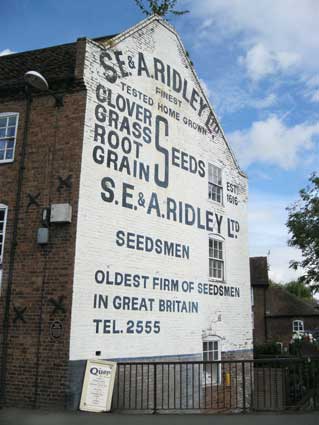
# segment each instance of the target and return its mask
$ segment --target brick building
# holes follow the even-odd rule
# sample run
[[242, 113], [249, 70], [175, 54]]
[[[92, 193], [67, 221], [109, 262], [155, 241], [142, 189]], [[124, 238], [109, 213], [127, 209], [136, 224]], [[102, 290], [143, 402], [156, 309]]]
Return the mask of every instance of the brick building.
[[283, 287], [279, 285], [270, 285], [268, 277], [268, 272], [267, 257], [250, 257], [251, 282], [254, 302], [253, 304], [254, 320], [253, 338], [254, 336], [254, 344], [259, 345], [268, 342], [277, 342], [282, 344], [284, 351], [288, 349], [293, 333], [299, 332], [302, 333], [306, 332], [310, 333], [319, 331], [319, 309], [317, 304], [299, 298], [289, 292]]
[[[0, 190], [1, 344], [1, 401], [8, 405], [33, 407], [48, 406], [77, 408], [86, 359], [92, 358], [111, 359], [199, 359], [210, 360], [252, 358], [252, 341], [247, 226], [247, 179], [240, 169], [175, 30], [161, 18], [153, 16], [117, 36], [78, 40], [71, 44], [0, 57]], [[25, 85], [24, 76], [27, 71], [37, 71], [49, 82], [50, 92]], [[223, 379], [217, 369], [211, 369], [209, 379], [218, 383]]]

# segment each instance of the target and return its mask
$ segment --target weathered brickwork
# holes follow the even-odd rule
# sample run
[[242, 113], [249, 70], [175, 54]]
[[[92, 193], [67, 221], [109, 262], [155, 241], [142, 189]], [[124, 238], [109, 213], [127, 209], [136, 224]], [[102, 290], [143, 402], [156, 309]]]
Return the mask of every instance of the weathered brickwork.
[[[199, 96], [204, 103], [205, 97], [195, 74], [186, 57], [177, 34], [167, 25], [155, 18], [105, 43], [105, 47], [88, 40], [85, 70], [85, 79], [88, 95], [81, 176], [77, 245], [70, 353], [70, 360], [80, 360], [95, 356], [98, 351], [103, 358], [108, 356], [114, 359], [201, 354], [203, 335], [219, 338], [222, 351], [251, 350], [251, 320], [247, 228], [247, 180], [241, 173], [220, 129], [213, 137], [205, 129], [210, 107], [199, 116]], [[143, 248], [127, 247], [123, 241], [129, 232], [143, 236], [182, 243], [189, 245], [189, 258], [158, 255]], [[223, 242], [224, 277], [220, 279], [209, 276], [209, 234]], [[213, 202], [208, 195], [208, 170], [210, 161], [222, 170], [223, 202]], [[178, 152], [185, 152], [206, 169], [203, 175], [172, 164], [174, 148]], [[198, 304], [198, 311], [183, 313], [159, 308], [159, 297], [164, 302], [174, 300], [191, 301]], [[170, 81], [167, 72], [184, 80], [184, 91], [188, 87], [188, 100], [194, 87], [198, 104], [192, 108], [186, 98], [169, 87]], [[227, 285], [238, 289], [237, 296], [224, 296], [218, 292], [212, 295], [199, 293], [200, 283], [207, 282], [222, 291]], [[112, 285], [115, 273], [125, 272], [141, 281], [143, 274], [147, 276], [145, 285]], [[168, 214], [168, 203], [194, 211], [201, 215], [196, 221], [186, 225], [183, 211], [175, 216]], [[148, 332], [133, 329], [137, 319], [157, 322], [163, 328]], [[153, 285], [154, 277], [178, 280], [178, 288], [168, 291]], [[138, 302], [155, 299], [150, 307], [115, 306], [114, 302], [121, 302], [123, 295]], [[141, 178], [134, 173], [134, 163], [150, 168], [149, 176]], [[237, 204], [229, 202], [227, 197], [230, 186], [236, 187]], [[214, 225], [204, 230], [206, 211], [213, 216]], [[189, 127], [183, 119], [202, 125], [204, 133]], [[195, 287], [188, 292], [181, 288], [182, 281], [191, 281]], [[100, 296], [108, 305], [94, 305], [94, 296]], [[230, 230], [232, 219], [238, 223], [238, 234]], [[172, 100], [164, 99], [158, 89], [168, 92]], [[134, 124], [145, 130], [144, 137], [139, 136]], [[156, 62], [166, 75], [160, 76], [155, 67]], [[163, 107], [172, 109], [170, 117]], [[182, 346], [176, 344], [177, 339], [184, 341]], [[87, 217], [96, 217], [88, 223]], [[83, 345], [84, 334], [88, 343]], [[166, 174], [168, 181], [162, 181]], [[165, 167], [165, 155], [168, 160]]]
[[[0, 64], [0, 75], [8, 82], [0, 87], [0, 112], [19, 112], [19, 121], [15, 158], [12, 163], [0, 164], [0, 203], [9, 206], [3, 266], [0, 320], [3, 325], [1, 338], [2, 368], [5, 372], [5, 403], [10, 406], [78, 408], [85, 363], [88, 358], [154, 361], [203, 359], [203, 341], [218, 342], [218, 360], [250, 359], [252, 354], [252, 337], [247, 230], [247, 178], [240, 170], [175, 31], [158, 18], [151, 18], [113, 39], [79, 40], [72, 44], [53, 48], [38, 51], [16, 55]], [[33, 92], [18, 222], [17, 239], [12, 280], [9, 282], [18, 181], [27, 105], [20, 74], [33, 69], [46, 75], [46, 63], [49, 67], [49, 86], [65, 98], [63, 106], [56, 107], [54, 98], [46, 93]], [[114, 144], [118, 133], [123, 143], [117, 151], [120, 157], [126, 154], [131, 165], [134, 159], [152, 167], [147, 179], [119, 169], [120, 159], [101, 163], [101, 150], [106, 155], [112, 148], [94, 127], [110, 115], [105, 96], [109, 88], [126, 100], [127, 123], [119, 110], [120, 118], [114, 128]], [[122, 60], [136, 59], [142, 51], [145, 61], [155, 58], [165, 63], [167, 73], [174, 69], [187, 80], [193, 101], [184, 93], [177, 94], [160, 77], [135, 75]], [[124, 230], [175, 243], [175, 255], [158, 255], [139, 248], [120, 247], [121, 237], [115, 243], [115, 230]], [[42, 226], [42, 210], [55, 203], [72, 205], [72, 223], [49, 224], [49, 244], [37, 245], [37, 229]], [[210, 162], [222, 172], [222, 203], [208, 198], [208, 170]], [[209, 237], [221, 242], [223, 275], [209, 273]], [[166, 277], [178, 282], [171, 292], [149, 286], [153, 277]], [[191, 224], [190, 216], [171, 213], [165, 217], [164, 209], [169, 202], [188, 208], [188, 214], [199, 214]], [[177, 156], [184, 152], [189, 161], [197, 161], [197, 171], [189, 171], [185, 162], [172, 166], [173, 147]], [[115, 272], [126, 273], [126, 285], [120, 286], [105, 282], [107, 272], [114, 277]], [[189, 120], [183, 121], [158, 107], [159, 102], [168, 108], [175, 105], [175, 113]], [[110, 203], [114, 181], [118, 187], [124, 182], [127, 186]], [[142, 93], [138, 99], [122, 84], [128, 84]], [[9, 292], [11, 296], [8, 324], [4, 321]], [[121, 74], [114, 84], [109, 81], [114, 70]], [[143, 290], [132, 284], [138, 280], [146, 282]], [[167, 92], [171, 99], [166, 101], [156, 87]], [[92, 148], [98, 145], [96, 161], [92, 162]], [[193, 311], [173, 311], [177, 304]], [[133, 120], [150, 129], [144, 130], [132, 125]], [[114, 300], [121, 301], [125, 298], [126, 306], [117, 307]], [[139, 152], [133, 155], [128, 138]], [[212, 293], [201, 293], [202, 283]], [[153, 202], [147, 206], [142, 202], [149, 201], [153, 192]], [[188, 290], [181, 290], [184, 281], [188, 283]], [[97, 86], [103, 86], [97, 100]], [[160, 298], [166, 307], [159, 310]], [[199, 115], [199, 104], [205, 112]], [[107, 133], [112, 126], [104, 124]], [[10, 65], [15, 69], [10, 78]], [[131, 196], [134, 185], [137, 192]]]
[[[53, 96], [34, 94], [32, 102], [27, 145], [17, 233], [17, 241], [11, 289], [11, 301], [9, 314], [8, 337], [6, 343], [6, 356], [5, 397], [7, 405], [32, 407], [64, 405], [65, 382], [67, 370], [69, 331], [73, 277], [74, 252], [79, 180], [83, 133], [83, 125], [86, 101], [85, 90], [64, 92], [64, 106], [56, 108]], [[2, 97], [0, 105], [0, 112], [19, 112], [19, 123], [16, 144], [15, 157], [12, 163], [0, 164], [0, 203], [7, 205], [8, 213], [4, 255], [1, 300], [1, 325], [3, 322], [8, 284], [8, 276], [16, 201], [18, 177], [25, 122], [26, 100], [23, 95], [16, 94], [14, 100]], [[37, 229], [44, 226], [41, 222], [42, 209], [48, 207], [53, 203], [70, 203], [73, 207], [71, 224], [51, 224], [49, 228], [49, 244], [44, 246], [37, 245]], [[58, 339], [51, 338], [50, 325], [57, 320], [63, 325], [63, 335]], [[71, 174], [72, 188], [59, 188], [59, 177], [64, 179]], [[61, 309], [56, 309], [54, 303], [60, 300], [63, 304]], [[37, 204], [30, 205], [30, 195], [36, 199]], [[17, 310], [24, 312], [21, 319], [17, 319]], [[1, 328], [1, 343], [3, 343], [3, 328]]]

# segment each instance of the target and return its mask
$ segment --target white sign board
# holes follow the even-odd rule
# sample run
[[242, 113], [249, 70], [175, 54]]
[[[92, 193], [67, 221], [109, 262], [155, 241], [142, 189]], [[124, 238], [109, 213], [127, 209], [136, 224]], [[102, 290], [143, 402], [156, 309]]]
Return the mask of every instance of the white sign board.
[[223, 339], [223, 351], [251, 350], [251, 319], [247, 224], [247, 181], [237, 166], [191, 65], [185, 55], [178, 37], [165, 23], [150, 20], [144, 29], [136, 28], [111, 45], [105, 47], [88, 41], [85, 75], [88, 92], [82, 160], [78, 213], [70, 351], [70, 360], [90, 359], [98, 349], [105, 359], [116, 359], [201, 354], [204, 334], [214, 334]]
[[88, 360], [87, 362], [81, 397], [80, 410], [95, 412], [106, 412], [111, 410], [111, 406], [116, 370], [116, 363], [107, 361], [93, 360]]

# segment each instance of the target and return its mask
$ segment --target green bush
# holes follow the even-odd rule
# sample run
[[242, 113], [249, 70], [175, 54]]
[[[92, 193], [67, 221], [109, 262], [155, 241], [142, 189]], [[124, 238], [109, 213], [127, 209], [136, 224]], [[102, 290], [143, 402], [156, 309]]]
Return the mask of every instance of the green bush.
[[277, 342], [273, 341], [274, 342], [269, 342], [264, 344], [256, 345], [255, 345], [254, 349], [254, 353], [255, 357], [260, 357], [263, 355], [280, 355], [281, 353], [281, 348], [279, 344]]

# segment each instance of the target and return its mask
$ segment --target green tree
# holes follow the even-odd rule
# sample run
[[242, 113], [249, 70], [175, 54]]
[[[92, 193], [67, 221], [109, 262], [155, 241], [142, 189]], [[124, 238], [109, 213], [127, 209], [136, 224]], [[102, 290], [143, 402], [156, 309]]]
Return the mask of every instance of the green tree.
[[178, 11], [174, 9], [177, 2], [177, 0], [134, 0], [137, 5], [141, 10], [144, 15], [149, 16], [153, 14], [159, 15], [161, 16], [165, 16], [169, 14], [178, 15], [182, 15], [189, 12], [188, 10]]
[[314, 172], [309, 179], [310, 184], [305, 188], [300, 191], [300, 199], [291, 206], [287, 208], [288, 212], [288, 218], [287, 225], [291, 237], [288, 244], [301, 250], [302, 257], [302, 261], [290, 261], [290, 267], [296, 270], [301, 267], [304, 272], [303, 276], [298, 280], [309, 286], [313, 292], [319, 292], [319, 178]]
[[313, 298], [311, 289], [304, 284], [303, 282], [297, 281], [291, 281], [284, 285], [284, 286], [286, 290], [292, 294], [293, 294], [299, 298], [303, 299], [310, 300]]

